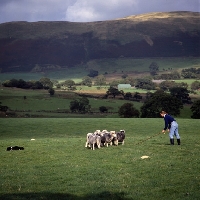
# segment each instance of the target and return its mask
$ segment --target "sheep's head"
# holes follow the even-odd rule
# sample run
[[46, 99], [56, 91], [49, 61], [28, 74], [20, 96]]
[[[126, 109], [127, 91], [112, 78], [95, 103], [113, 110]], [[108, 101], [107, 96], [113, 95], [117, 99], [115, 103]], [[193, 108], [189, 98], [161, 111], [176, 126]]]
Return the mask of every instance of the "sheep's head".
[[101, 132], [100, 130], [97, 130], [93, 133], [97, 134]]
[[114, 137], [116, 137], [116, 131], [110, 131], [110, 134]]

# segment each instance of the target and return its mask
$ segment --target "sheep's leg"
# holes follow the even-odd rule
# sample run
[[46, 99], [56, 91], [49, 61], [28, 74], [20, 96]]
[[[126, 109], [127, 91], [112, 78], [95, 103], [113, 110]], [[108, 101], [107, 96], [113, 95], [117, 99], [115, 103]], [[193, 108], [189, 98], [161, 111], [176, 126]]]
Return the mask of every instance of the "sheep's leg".
[[89, 146], [88, 145], [88, 141], [86, 141], [85, 147]]

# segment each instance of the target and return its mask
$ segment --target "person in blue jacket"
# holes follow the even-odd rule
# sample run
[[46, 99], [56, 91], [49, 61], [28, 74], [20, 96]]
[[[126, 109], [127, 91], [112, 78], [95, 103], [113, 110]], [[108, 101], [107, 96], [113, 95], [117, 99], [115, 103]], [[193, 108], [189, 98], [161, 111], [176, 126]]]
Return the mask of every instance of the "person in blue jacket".
[[180, 145], [180, 136], [178, 132], [178, 124], [174, 118], [173, 117], [166, 113], [166, 111], [161, 111], [160, 115], [163, 117], [164, 117], [165, 125], [163, 130], [162, 131], [164, 134], [167, 129], [168, 129], [169, 132], [170, 142], [171, 145], [174, 145], [174, 134], [177, 140], [178, 145]]

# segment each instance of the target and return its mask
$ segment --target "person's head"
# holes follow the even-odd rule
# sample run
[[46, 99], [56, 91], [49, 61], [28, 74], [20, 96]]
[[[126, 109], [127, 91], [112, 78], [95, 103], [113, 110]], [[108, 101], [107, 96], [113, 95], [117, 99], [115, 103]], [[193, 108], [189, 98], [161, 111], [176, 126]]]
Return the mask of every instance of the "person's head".
[[161, 111], [160, 114], [163, 118], [164, 116], [165, 115], [167, 114], [166, 111]]

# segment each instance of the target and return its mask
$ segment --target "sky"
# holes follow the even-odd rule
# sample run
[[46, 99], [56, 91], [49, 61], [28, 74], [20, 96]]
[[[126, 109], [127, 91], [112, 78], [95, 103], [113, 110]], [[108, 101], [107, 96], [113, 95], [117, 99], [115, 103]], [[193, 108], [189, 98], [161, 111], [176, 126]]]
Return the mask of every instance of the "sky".
[[0, 23], [8, 22], [13, 21], [26, 21], [30, 22], [41, 21], [60, 21], [83, 22], [101, 21], [110, 20], [126, 17], [131, 15], [135, 15], [148, 13], [153, 12], [185, 11], [189, 11], [200, 12], [200, 0], [0, 0]]

